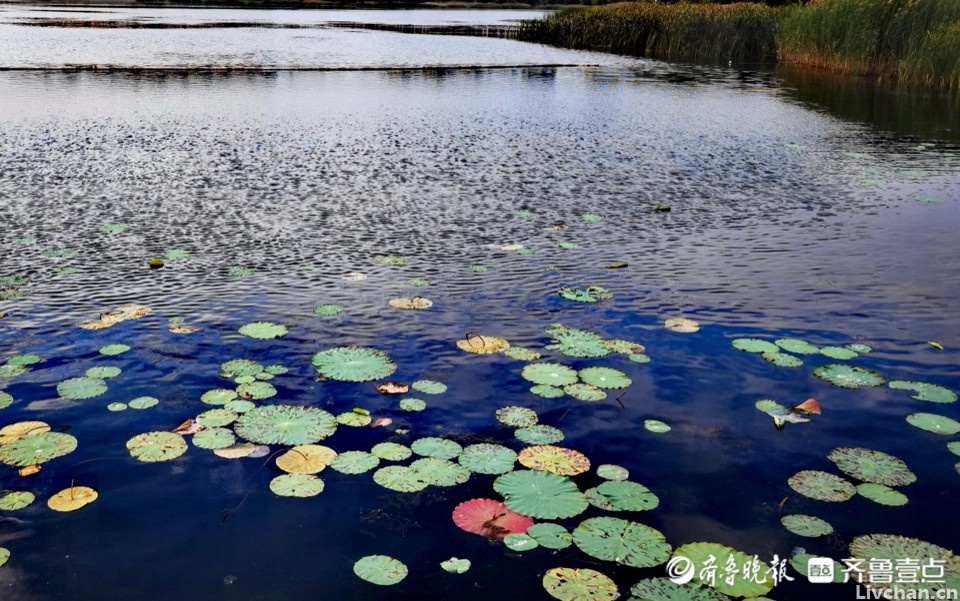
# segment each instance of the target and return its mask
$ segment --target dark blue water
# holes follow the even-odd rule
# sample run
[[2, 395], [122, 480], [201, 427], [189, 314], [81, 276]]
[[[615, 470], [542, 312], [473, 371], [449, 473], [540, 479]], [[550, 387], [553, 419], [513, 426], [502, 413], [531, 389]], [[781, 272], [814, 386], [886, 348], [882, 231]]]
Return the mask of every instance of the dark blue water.
[[[781, 368], [730, 346], [735, 337], [798, 337], [820, 345], [865, 342], [875, 351], [849, 361], [896, 379], [927, 381], [958, 390], [957, 239], [960, 161], [955, 148], [834, 119], [796, 103], [765, 82], [723, 75], [679, 83], [645, 69], [508, 69], [432, 73], [281, 73], [227, 77], [11, 73], [0, 78], [0, 276], [25, 276], [24, 297], [0, 301], [0, 359], [28, 351], [44, 358], [27, 373], [0, 382], [15, 402], [0, 412], [0, 425], [38, 418], [77, 436], [79, 447], [27, 479], [2, 465], [0, 488], [33, 491], [38, 500], [24, 510], [0, 513], [0, 544], [12, 553], [0, 572], [2, 599], [547, 599], [539, 580], [549, 567], [590, 567], [615, 578], [622, 595], [641, 577], [664, 575], [662, 567], [641, 570], [596, 560], [575, 549], [516, 552], [456, 528], [449, 514], [462, 500], [496, 496], [490, 476], [473, 475], [466, 485], [402, 494], [375, 485], [370, 474], [349, 476], [325, 469], [325, 491], [309, 499], [279, 498], [267, 486], [279, 471], [268, 458], [227, 460], [195, 447], [174, 461], [144, 465], [128, 455], [124, 442], [140, 432], [169, 429], [209, 408], [198, 400], [205, 390], [231, 385], [218, 375], [220, 362], [240, 357], [291, 368], [271, 381], [279, 395], [263, 402], [318, 406], [337, 414], [358, 406], [395, 421], [389, 428], [341, 428], [324, 443], [341, 452], [431, 436], [523, 446], [493, 415], [503, 405], [529, 406], [595, 464], [620, 463], [662, 499], [655, 511], [622, 514], [661, 530], [673, 546], [695, 541], [721, 542], [769, 561], [797, 548], [841, 559], [852, 537], [870, 533], [903, 534], [958, 550], [958, 477], [946, 438], [910, 427], [904, 417], [919, 410], [958, 417], [957, 407], [914, 401], [905, 390], [835, 388], [810, 374], [828, 358], [806, 356], [803, 368]], [[862, 498], [835, 504], [806, 499], [786, 485], [799, 469], [837, 470], [824, 455], [839, 446], [862, 446], [897, 455], [918, 475], [905, 508], [882, 507]], [[575, 368], [601, 364], [625, 371], [634, 384], [599, 403], [534, 397], [516, 359], [465, 354], [454, 344], [468, 332], [497, 335]], [[404, 412], [368, 384], [317, 382], [309, 359], [318, 350], [348, 344], [376, 347], [394, 358], [397, 380], [436, 379], [450, 386], [420, 413]], [[599, 359], [573, 359], [549, 350], [546, 328], [557, 322], [644, 344], [652, 361], [641, 365], [615, 353]], [[101, 364], [123, 368], [104, 395], [84, 401], [57, 400], [56, 384]], [[354, 577], [352, 563], [368, 554], [390, 554], [407, 564], [411, 574], [398, 586], [378, 588]], [[752, 404], [765, 397], [790, 406], [813, 395], [824, 414], [780, 432]], [[811, 585], [798, 578], [768, 594], [777, 600], [850, 599], [854, 587]], [[53, 513], [44, 501], [73, 481], [99, 490], [99, 500], [74, 514]], [[832, 522], [837, 534], [812, 540], [787, 533], [778, 520], [788, 513], [810, 513]], [[76, 326], [126, 302], [148, 305], [152, 314], [98, 332]], [[589, 306], [557, 296], [559, 286], [604, 285], [615, 298]], [[271, 342], [240, 337], [238, 327], [257, 319], [287, 324], [291, 333]], [[158, 407], [114, 413], [105, 406], [144, 395], [160, 398]], [[418, 293], [435, 301], [428, 311], [400, 311], [386, 303]], [[192, 255], [151, 271], [146, 261], [169, 248], [189, 249]], [[672, 333], [661, 325], [675, 315], [701, 321], [698, 334]], [[438, 563], [452, 556], [469, 558], [474, 565], [464, 576], [444, 573]], [[313, 316], [311, 308], [327, 302], [346, 307], [338, 317]], [[108, 343], [127, 343], [133, 350], [113, 358], [97, 354]], [[672, 431], [655, 435], [642, 427], [648, 417], [667, 421]], [[403, 254], [406, 266], [377, 265], [375, 254]], [[173, 316], [199, 329], [189, 336], [168, 331]], [[593, 471], [574, 478], [582, 490], [601, 482]], [[76, 249], [70, 258], [45, 258], [44, 249]], [[527, 255], [492, 248], [514, 242], [533, 250]], [[101, 233], [106, 223], [128, 224], [123, 234]], [[606, 513], [592, 507], [564, 526]], [[255, 269], [248, 277], [229, 275], [237, 265]], [[654, 213], [656, 200], [673, 206], [671, 213]], [[410, 278], [428, 278], [432, 287], [412, 287]], [[579, 219], [586, 212], [605, 216], [595, 224]], [[350, 271], [368, 274], [362, 282], [343, 279]]]

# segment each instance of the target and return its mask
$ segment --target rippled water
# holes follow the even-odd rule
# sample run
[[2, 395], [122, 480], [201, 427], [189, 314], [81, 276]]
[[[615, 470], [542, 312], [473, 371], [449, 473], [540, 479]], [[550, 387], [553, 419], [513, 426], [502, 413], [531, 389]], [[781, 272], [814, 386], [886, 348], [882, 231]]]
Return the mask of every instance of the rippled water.
[[[797, 336], [818, 344], [868, 343], [875, 351], [850, 361], [895, 379], [920, 380], [960, 389], [957, 365], [960, 276], [955, 246], [960, 224], [960, 159], [955, 146], [834, 119], [794, 100], [766, 76], [569, 52], [495, 40], [310, 29], [337, 42], [287, 48], [277, 55], [331, 65], [590, 63], [601, 67], [219, 74], [9, 72], [0, 75], [0, 276], [25, 276], [24, 297], [0, 301], [0, 359], [31, 351], [44, 358], [27, 373], [0, 382], [15, 402], [0, 412], [0, 425], [31, 418], [70, 428], [80, 447], [26, 480], [4, 465], [0, 488], [35, 491], [39, 500], [24, 510], [0, 513], [0, 544], [13, 554], [0, 573], [2, 599], [429, 599], [548, 598], [539, 583], [544, 570], [558, 566], [598, 568], [615, 579], [623, 595], [638, 578], [664, 574], [595, 561], [577, 550], [515, 552], [455, 528], [449, 512], [467, 498], [497, 496], [487, 475], [457, 487], [406, 495], [382, 489], [371, 478], [324, 471], [325, 491], [313, 499], [279, 499], [267, 489], [278, 468], [263, 459], [224, 460], [196, 447], [170, 463], [142, 464], [129, 457], [124, 442], [138, 432], [170, 429], [207, 408], [200, 394], [231, 383], [219, 376], [219, 363], [239, 356], [288, 366], [272, 402], [321, 406], [337, 414], [357, 406], [396, 420], [394, 428], [341, 428], [324, 442], [340, 451], [440, 434], [465, 443], [491, 439], [521, 449], [511, 430], [493, 419], [495, 409], [512, 403], [532, 408], [595, 464], [620, 463], [661, 497], [660, 508], [626, 516], [660, 529], [674, 546], [697, 540], [723, 542], [768, 560], [798, 547], [842, 559], [853, 536], [880, 531], [915, 536], [958, 550], [957, 475], [945, 438], [909, 427], [904, 416], [920, 410], [958, 417], [956, 406], [917, 402], [902, 390], [834, 388], [810, 375], [827, 357], [806, 357], [803, 368], [781, 368], [730, 347], [731, 338]], [[824, 454], [839, 446], [865, 446], [901, 456], [918, 475], [905, 508], [881, 507], [861, 498], [835, 504], [804, 499], [785, 484], [801, 468], [837, 472]], [[469, 332], [499, 335], [575, 368], [604, 364], [627, 372], [634, 384], [599, 404], [535, 397], [520, 375], [524, 363], [504, 357], [466, 355], [453, 344]], [[309, 357], [318, 350], [346, 343], [377, 347], [398, 362], [397, 380], [438, 379], [450, 386], [420, 413], [404, 412], [370, 385], [315, 381]], [[582, 361], [547, 350], [547, 326], [557, 322], [643, 343], [653, 362], [639, 365], [620, 355]], [[150, 37], [180, 32], [24, 27], [5, 20], [1, 28], [56, 37], [59, 55], [39, 60], [40, 44], [21, 47], [25, 61], [71, 63], [74, 34], [107, 35], [94, 50], [137, 62], [141, 50], [113, 47], [119, 33], [148, 49]], [[218, 35], [248, 50], [250, 65], [275, 65], [239, 30], [192, 31], [180, 65], [235, 53]], [[99, 364], [124, 368], [103, 396], [83, 401], [57, 401], [56, 384]], [[395, 555], [411, 568], [404, 583], [380, 590], [353, 577], [352, 562], [365, 554]], [[824, 415], [780, 432], [752, 404], [767, 397], [789, 406], [812, 395], [820, 400]], [[99, 501], [74, 514], [53, 514], [44, 500], [73, 481], [99, 490]], [[838, 533], [823, 540], [794, 537], [778, 521], [786, 513], [810, 513], [831, 521]], [[779, 601], [852, 598], [853, 586], [817, 587], [796, 580], [769, 593]], [[150, 306], [152, 315], [98, 332], [75, 325], [131, 301]], [[604, 285], [615, 298], [595, 304], [575, 304], [556, 295], [559, 286]], [[236, 329], [256, 319], [287, 324], [291, 333], [273, 342], [242, 338]], [[106, 404], [149, 394], [162, 400], [152, 410], [108, 412]], [[420, 294], [435, 301], [430, 310], [411, 312], [388, 307], [388, 299]], [[699, 334], [676, 334], [661, 328], [664, 319], [683, 315], [704, 324]], [[437, 564], [450, 556], [469, 557], [475, 566], [463, 576], [443, 573]], [[172, 247], [193, 253], [150, 271], [146, 261]], [[346, 311], [332, 319], [312, 314], [321, 303], [340, 303]], [[662, 419], [674, 429], [658, 436], [642, 428], [645, 418]], [[114, 359], [96, 351], [110, 341], [134, 348]], [[200, 331], [174, 335], [166, 325], [176, 316]], [[376, 254], [403, 254], [404, 266], [375, 264]], [[280, 11], [278, 21], [328, 18]], [[100, 231], [108, 222], [129, 225], [123, 234]], [[575, 479], [584, 489], [600, 481], [590, 473]], [[522, 243], [532, 255], [494, 248]], [[327, 54], [350, 42], [349, 59]], [[656, 201], [673, 205], [669, 214], [652, 211]]]

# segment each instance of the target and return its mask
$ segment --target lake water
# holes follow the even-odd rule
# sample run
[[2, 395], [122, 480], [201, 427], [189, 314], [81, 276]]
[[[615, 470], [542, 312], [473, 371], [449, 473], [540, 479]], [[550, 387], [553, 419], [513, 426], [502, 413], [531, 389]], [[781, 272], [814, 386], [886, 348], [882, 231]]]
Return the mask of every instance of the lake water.
[[[871, 533], [900, 534], [960, 551], [957, 458], [946, 446], [956, 438], [912, 428], [905, 417], [920, 411], [958, 418], [957, 404], [916, 401], [907, 389], [835, 387], [813, 375], [811, 369], [836, 362], [875, 370], [890, 380], [921, 381], [960, 391], [960, 259], [960, 150], [938, 111], [904, 121], [837, 114], [769, 72], [688, 66], [529, 45], [501, 39], [407, 34], [326, 27], [329, 22], [498, 25], [532, 14], [497, 11], [244, 11], [129, 9], [59, 11], [3, 6], [0, 18], [0, 282], [0, 360], [33, 353], [43, 360], [0, 382], [13, 401], [0, 411], [0, 425], [38, 419], [78, 439], [77, 449], [26, 478], [0, 465], [0, 489], [33, 492], [37, 500], [21, 510], [0, 512], [0, 546], [11, 552], [0, 572], [2, 601], [69, 599], [549, 599], [540, 582], [551, 567], [590, 568], [612, 577], [624, 599], [639, 579], [664, 576], [664, 567], [638, 568], [595, 559], [575, 547], [520, 552], [457, 528], [449, 516], [457, 504], [476, 497], [498, 499], [493, 475], [473, 474], [465, 484], [401, 494], [379, 486], [368, 473], [319, 472], [326, 488], [314, 498], [280, 498], [268, 486], [280, 474], [273, 457], [225, 459], [195, 445], [170, 462], [142, 463], [130, 456], [125, 443], [142, 432], [167, 431], [213, 407], [199, 400], [206, 390], [237, 386], [220, 375], [222, 362], [241, 357], [290, 369], [272, 379], [277, 395], [256, 403], [318, 407], [337, 415], [361, 408], [394, 422], [382, 428], [341, 426], [322, 443], [340, 452], [440, 435], [465, 445], [491, 441], [519, 451], [525, 446], [494, 415], [504, 405], [528, 407], [596, 465], [617, 463], [660, 498], [653, 511], [612, 513], [596, 508], [558, 522], [572, 531], [584, 519], [610, 515], [650, 525], [675, 547], [696, 541], [720, 542], [768, 561], [797, 551], [847, 559], [852, 538]], [[864, 447], [899, 456], [917, 476], [902, 507], [882, 506], [859, 496], [841, 503], [812, 500], [795, 492], [786, 481], [801, 469], [843, 474], [825, 455], [837, 447]], [[533, 395], [518, 358], [466, 353], [455, 344], [474, 333], [499, 337], [575, 369], [604, 365], [624, 372], [633, 383], [595, 403]], [[377, 348], [398, 364], [391, 380], [442, 380], [445, 393], [405, 395], [427, 401], [422, 412], [405, 411], [369, 383], [317, 381], [313, 353], [347, 344]], [[743, 338], [800, 338], [818, 346], [869, 345], [873, 350], [845, 360], [801, 354], [802, 367], [780, 367], [730, 344]], [[548, 347], [555, 322], [644, 345], [649, 363], [620, 354], [576, 359]], [[855, 586], [811, 584], [790, 568], [790, 577], [766, 596], [779, 601], [851, 599]], [[399, 585], [382, 588], [356, 578], [352, 565], [365, 555], [389, 555], [406, 563], [410, 573]], [[60, 399], [56, 385], [102, 365], [122, 368], [103, 394], [83, 400]], [[789, 407], [817, 397], [824, 413], [779, 431], [753, 403], [769, 398]], [[99, 499], [74, 513], [54, 513], [45, 501], [73, 483], [97, 489]], [[813, 539], [790, 533], [779, 522], [787, 514], [811, 514], [831, 522], [835, 534]], [[96, 331], [77, 326], [130, 302], [148, 306], [151, 314]], [[38, 26], [51, 19], [220, 26], [146, 29]], [[237, 329], [255, 320], [285, 324], [290, 333], [269, 341], [242, 336]], [[613, 298], [584, 304], [559, 296], [559, 288], [609, 289]], [[396, 310], [388, 301], [417, 295], [434, 301], [429, 310]], [[680, 334], [662, 326], [672, 316], [697, 320], [700, 332]], [[448, 574], [438, 564], [453, 555], [473, 561], [466, 574]], [[145, 394], [161, 401], [149, 409], [107, 410]], [[154, 270], [146, 263], [173, 248], [190, 252]], [[582, 491], [602, 482], [593, 469], [572, 479]], [[108, 343], [132, 347], [116, 357], [97, 352]], [[343, 306], [333, 317], [313, 313], [323, 303]], [[648, 418], [671, 425], [665, 434], [645, 429]]]

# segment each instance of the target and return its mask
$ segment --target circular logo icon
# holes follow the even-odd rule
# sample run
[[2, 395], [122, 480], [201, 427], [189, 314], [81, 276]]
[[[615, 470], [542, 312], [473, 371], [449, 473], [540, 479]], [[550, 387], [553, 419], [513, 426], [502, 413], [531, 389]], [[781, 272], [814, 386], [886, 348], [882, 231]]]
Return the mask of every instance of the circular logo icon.
[[695, 568], [691, 559], [681, 556], [677, 556], [670, 559], [666, 566], [667, 575], [671, 581], [679, 585], [687, 584], [694, 578]]

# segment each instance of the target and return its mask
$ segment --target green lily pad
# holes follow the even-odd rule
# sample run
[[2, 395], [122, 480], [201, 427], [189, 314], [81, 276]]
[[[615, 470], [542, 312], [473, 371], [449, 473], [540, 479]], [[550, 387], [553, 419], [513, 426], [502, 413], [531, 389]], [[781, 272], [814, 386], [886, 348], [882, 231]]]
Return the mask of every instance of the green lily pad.
[[109, 356], [113, 356], [121, 354], [131, 350], [130, 346], [123, 344], [111, 344], [103, 346], [99, 349], [99, 353], [103, 355]]
[[728, 580], [725, 574], [720, 574], [712, 582], [704, 570], [695, 570], [692, 581], [694, 584], [711, 587], [720, 593], [736, 597], [753, 597], [762, 595], [771, 590], [775, 584], [770, 574], [769, 565], [757, 560], [757, 569], [748, 575], [742, 570], [744, 566], [753, 565], [754, 557], [738, 550], [715, 543], [705, 542], [695, 542], [679, 546], [673, 554], [674, 558], [685, 558], [698, 568], [706, 564], [709, 559], [721, 570], [727, 565], [734, 565], [741, 569]]
[[782, 525], [789, 531], [799, 536], [810, 537], [817, 537], [832, 534], [834, 531], [833, 527], [826, 521], [814, 516], [798, 514], [784, 515], [781, 519]]
[[9, 358], [6, 362], [7, 365], [22, 366], [27, 366], [35, 364], [41, 361], [42, 359], [39, 355], [33, 354], [20, 354]]
[[542, 584], [549, 595], [562, 601], [614, 601], [619, 595], [615, 582], [607, 576], [594, 570], [583, 568], [578, 569], [561, 567], [548, 570], [543, 578]]
[[0, 510], [7, 511], [16, 511], [25, 508], [35, 500], [35, 496], [32, 492], [26, 491], [8, 491], [0, 493]]
[[819, 352], [823, 355], [836, 360], [847, 360], [852, 359], [858, 356], [858, 353], [846, 347], [832, 346], [824, 346], [819, 349]]
[[509, 348], [502, 352], [506, 356], [516, 360], [531, 362], [540, 359], [541, 355], [539, 352], [530, 349], [512, 346]]
[[112, 412], [117, 412], [125, 410], [129, 407], [126, 403], [118, 402], [114, 402], [107, 405], [107, 409]]
[[813, 369], [813, 375], [835, 386], [847, 388], [875, 387], [883, 385], [885, 381], [882, 375], [875, 371], [860, 367], [841, 364], [829, 364]]
[[613, 298], [613, 294], [605, 288], [598, 286], [588, 286], [586, 289], [566, 287], [562, 287], [558, 290], [558, 294], [565, 299], [577, 302], [588, 303], [593, 303]]
[[324, 410], [313, 407], [305, 407], [282, 405], [274, 405], [256, 408], [241, 415], [234, 426], [237, 435], [248, 441], [263, 445], [274, 444], [294, 445], [315, 443], [333, 434], [337, 426], [335, 417]]
[[197, 423], [208, 428], [222, 427], [233, 423], [238, 419], [239, 415], [225, 409], [212, 409], [201, 413], [196, 418]]
[[124, 224], [114, 223], [109, 223], [101, 226], [100, 231], [104, 233], [122, 233], [128, 229], [128, 225]]
[[200, 399], [203, 403], [211, 405], [223, 405], [237, 398], [238, 394], [236, 390], [228, 389], [213, 389], [204, 392]]
[[615, 507], [609, 502], [609, 500], [598, 492], [596, 487], [585, 490], [584, 493], [590, 505], [598, 508], [604, 511], [617, 511]]
[[0, 446], [0, 461], [8, 465], [19, 467], [44, 463], [53, 459], [70, 453], [77, 448], [77, 439], [71, 435], [62, 433], [48, 431], [23, 437]]
[[597, 476], [605, 480], [618, 481], [628, 480], [629, 475], [629, 471], [625, 468], [621, 466], [613, 464], [602, 464], [596, 467]]
[[219, 427], [210, 427], [200, 431], [193, 435], [192, 441], [195, 446], [206, 449], [219, 449], [229, 447], [236, 443], [236, 439], [233, 432], [227, 428]]
[[10, 552], [7, 548], [0, 547], [0, 567], [7, 563], [10, 557]]
[[220, 367], [222, 376], [229, 378], [240, 376], [254, 376], [260, 372], [264, 371], [264, 367], [258, 362], [246, 359], [234, 359], [223, 363]]
[[629, 386], [632, 382], [630, 378], [624, 373], [615, 369], [603, 367], [589, 367], [578, 371], [579, 378], [588, 384], [607, 389], [621, 389]]
[[315, 496], [321, 493], [324, 488], [324, 482], [314, 474], [283, 474], [271, 479], [269, 486], [270, 490], [279, 496], [298, 497], [302, 498]]
[[13, 397], [9, 394], [0, 390], [0, 410], [10, 406], [13, 401]]
[[761, 399], [754, 404], [757, 409], [779, 421], [793, 423], [805, 423], [811, 420], [800, 413], [792, 411], [788, 408], [781, 405], [775, 401], [770, 399]]
[[371, 450], [372, 454], [381, 459], [391, 461], [402, 461], [408, 458], [413, 454], [409, 447], [397, 443], [389, 442], [383, 442], [375, 445]]
[[254, 409], [257, 405], [251, 401], [243, 400], [232, 400], [223, 405], [223, 408], [233, 413], [242, 414]]
[[269, 322], [253, 322], [243, 326], [238, 330], [241, 335], [257, 339], [275, 339], [287, 334], [289, 330], [286, 326]]
[[530, 391], [534, 394], [543, 398], [559, 398], [564, 396], [565, 392], [563, 388], [556, 386], [540, 384], [530, 388]]
[[313, 312], [315, 315], [324, 316], [335, 316], [341, 314], [345, 308], [338, 304], [323, 304], [318, 306], [314, 307]]
[[662, 421], [654, 419], [644, 419], [644, 428], [653, 433], [666, 433], [670, 431], [671, 427], [666, 423]]
[[228, 275], [232, 277], [245, 277], [253, 275], [255, 273], [255, 269], [250, 267], [242, 266], [231, 266], [228, 270]]
[[539, 547], [538, 542], [534, 539], [526, 534], [522, 533], [510, 533], [503, 538], [503, 543], [510, 549], [514, 551], [521, 552], [531, 550]]
[[522, 377], [536, 384], [556, 386], [561, 387], [571, 384], [576, 383], [578, 378], [576, 370], [560, 364], [554, 363], [532, 363], [525, 366], [522, 372]]
[[753, 338], [739, 338], [733, 340], [731, 343], [733, 347], [739, 350], [752, 353], [765, 353], [763, 352], [774, 353], [779, 352], [780, 347], [770, 342], [764, 340]]
[[288, 368], [282, 365], [275, 365], [268, 365], [263, 367], [263, 373], [267, 373], [275, 376], [282, 375], [288, 373]]
[[377, 467], [380, 463], [380, 459], [370, 453], [362, 451], [346, 451], [339, 454], [330, 464], [331, 469], [344, 474], [361, 474]]
[[586, 402], [597, 402], [607, 398], [607, 393], [600, 388], [591, 384], [580, 383], [566, 385], [563, 389], [565, 393], [578, 400]]
[[927, 413], [915, 413], [908, 416], [906, 420], [909, 424], [926, 431], [938, 434], [947, 435], [952, 435], [960, 432], [960, 422], [945, 416]]
[[835, 475], [826, 472], [813, 470], [803, 470], [788, 479], [788, 484], [794, 490], [803, 495], [816, 500], [832, 502], [841, 502], [849, 500], [856, 492], [855, 487], [847, 481]]
[[460, 559], [452, 556], [451, 558], [440, 563], [441, 568], [446, 572], [458, 574], [462, 574], [468, 571], [471, 566], [471, 562], [467, 559]]
[[430, 280], [423, 278], [412, 278], [407, 281], [408, 285], [416, 287], [429, 287], [433, 284]]
[[470, 477], [470, 471], [464, 467], [447, 459], [443, 459], [435, 457], [427, 457], [414, 461], [409, 467], [417, 473], [417, 478], [431, 485], [443, 487], [453, 486], [467, 482]]
[[363, 427], [368, 425], [372, 422], [372, 418], [366, 414], [362, 414], [352, 411], [348, 411], [337, 415], [336, 418], [338, 423], [350, 427]]
[[411, 385], [412, 389], [425, 394], [441, 394], [447, 390], [447, 386], [441, 382], [437, 381], [423, 379], [425, 380], [416, 380]]
[[552, 426], [544, 425], [535, 425], [517, 429], [514, 434], [518, 439], [527, 444], [532, 445], [547, 445], [562, 441], [564, 439], [564, 435], [562, 431]]
[[21, 365], [0, 365], [0, 378], [11, 378], [26, 373], [29, 369], [25, 366]]
[[803, 361], [795, 356], [781, 352], [773, 352], [775, 353], [765, 352], [760, 354], [766, 361], [777, 366], [784, 367], [799, 367], [803, 365]]
[[599, 214], [589, 213], [585, 213], [580, 216], [581, 220], [589, 222], [597, 222], [602, 220], [605, 218]]
[[[930, 594], [934, 591], [947, 591], [960, 589], [960, 558], [949, 550], [934, 544], [919, 539], [889, 534], [869, 534], [854, 538], [849, 547], [851, 557], [862, 559], [863, 582], [869, 582], [872, 589], [883, 589], [898, 586], [893, 583], [887, 583], [882, 575], [883, 563], [876, 560], [886, 560], [896, 564], [906, 558], [919, 561], [920, 566], [930, 565], [931, 559], [943, 565], [943, 577], [936, 579], [944, 582], [933, 582], [931, 578], [924, 582], [908, 585], [911, 591], [929, 590], [927, 598], [948, 598], [941, 594]], [[875, 569], [878, 573], [874, 574], [870, 571]]]
[[882, 505], [891, 506], [902, 506], [908, 504], [908, 499], [904, 494], [885, 485], [872, 483], [868, 483], [857, 484], [857, 493], [866, 498]]
[[516, 406], [508, 406], [497, 409], [496, 414], [496, 419], [506, 425], [514, 427], [525, 427], [535, 425], [538, 421], [538, 415], [532, 410], [527, 408]]
[[363, 580], [378, 585], [394, 585], [403, 580], [408, 575], [408, 568], [400, 561], [389, 556], [381, 555], [372, 555], [361, 558], [354, 564], [354, 573]]
[[164, 258], [171, 260], [177, 260], [185, 258], [192, 254], [189, 250], [183, 249], [178, 249], [174, 248], [164, 250]]
[[552, 550], [559, 550], [569, 547], [572, 543], [572, 536], [567, 529], [558, 524], [547, 522], [543, 522], [530, 526], [527, 530], [526, 534], [534, 539], [539, 545]]
[[846, 348], [859, 354], [866, 354], [872, 352], [873, 348], [868, 345], [860, 343], [852, 343], [845, 345], [845, 349]]
[[414, 441], [411, 445], [411, 450], [421, 456], [445, 459], [454, 459], [461, 453], [463, 449], [461, 445], [454, 441], [447, 439], [436, 437], [425, 437]]
[[473, 264], [468, 267], [469, 271], [476, 273], [485, 273], [490, 269], [486, 265], [478, 264]]
[[815, 354], [819, 353], [819, 347], [803, 340], [794, 338], [782, 338], [775, 341], [775, 345], [788, 352], [796, 354]]
[[388, 255], [378, 254], [372, 257], [373, 262], [381, 265], [396, 266], [401, 266], [406, 264], [406, 258], [400, 255], [392, 254]]
[[561, 241], [557, 243], [557, 247], [562, 249], [569, 250], [578, 248], [578, 244], [573, 242], [565, 241]]
[[678, 584], [666, 577], [658, 577], [639, 580], [631, 589], [631, 601], [729, 601], [730, 597], [717, 592], [712, 589], [690, 584]]
[[102, 366], [98, 367], [89, 368], [85, 373], [85, 377], [92, 379], [99, 379], [101, 380], [118, 376], [122, 372], [121, 368], [113, 366]]
[[430, 484], [422, 478], [419, 471], [407, 466], [389, 466], [378, 469], [373, 475], [373, 481], [385, 488], [398, 492], [416, 492], [424, 489]]
[[142, 397], [138, 397], [128, 402], [128, 406], [133, 409], [141, 410], [156, 406], [160, 401], [154, 397], [144, 396]]
[[671, 548], [662, 533], [655, 529], [639, 523], [612, 517], [600, 517], [583, 520], [573, 532], [573, 542], [582, 551], [592, 557], [634, 567], [643, 568], [653, 567], [666, 562], [670, 555]]
[[567, 477], [544, 471], [526, 470], [518, 470], [500, 476], [494, 481], [493, 488], [505, 498], [504, 503], [510, 509], [522, 515], [543, 519], [569, 518], [582, 513], [588, 506], [586, 498], [574, 482]]
[[[545, 331], [552, 336], [555, 342], [547, 346], [547, 350], [554, 350], [574, 358], [597, 358], [611, 354], [611, 350], [607, 345], [605, 340], [599, 335], [590, 331], [568, 327], [557, 323], [552, 325]], [[575, 380], [559, 383], [552, 381], [535, 382], [537, 383], [552, 384], [560, 386], [575, 382]]]
[[932, 384], [921, 382], [896, 380], [888, 382], [888, 386], [892, 389], [903, 390], [910, 390], [916, 393], [911, 397], [918, 400], [938, 403], [953, 403], [958, 399], [957, 394], [950, 390], [944, 387]]
[[486, 443], [480, 443], [466, 446], [457, 459], [462, 466], [475, 473], [498, 475], [513, 471], [518, 455], [511, 449], [501, 445]]
[[70, 399], [84, 399], [93, 398], [101, 395], [107, 391], [107, 386], [104, 380], [97, 378], [81, 377], [64, 380], [57, 385], [57, 391], [61, 398]]
[[656, 508], [659, 504], [659, 498], [646, 487], [640, 484], [628, 481], [606, 481], [596, 487], [597, 492], [602, 495], [613, 509], [619, 511], [644, 511]]
[[834, 462], [841, 471], [852, 477], [865, 482], [894, 486], [902, 486], [910, 484], [916, 481], [916, 476], [903, 461], [896, 457], [882, 452], [863, 448], [844, 448], [833, 449], [826, 457]]
[[73, 257], [77, 253], [76, 249], [68, 248], [49, 248], [41, 252], [41, 255], [48, 258], [66, 258]]
[[953, 441], [947, 444], [948, 450], [954, 454], [960, 456], [960, 441]]
[[404, 398], [399, 401], [398, 405], [401, 410], [413, 412], [419, 412], [424, 410], [427, 406], [426, 402], [421, 399], [411, 398]]
[[312, 358], [312, 363], [321, 376], [334, 380], [356, 382], [362, 382], [383, 379], [395, 372], [397, 368], [396, 364], [384, 353], [378, 350], [369, 348], [353, 346], [349, 347], [337, 347], [316, 353]]
[[23, 245], [31, 245], [36, 243], [37, 239], [31, 236], [27, 236], [25, 237], [15, 238], [14, 241], [16, 244]]
[[136, 459], [142, 462], [157, 462], [170, 460], [180, 456], [187, 451], [187, 445], [182, 436], [169, 432], [149, 432], [134, 436], [127, 441], [126, 446], [131, 455]]
[[652, 360], [648, 355], [644, 354], [629, 354], [628, 359], [634, 362], [643, 364], [648, 363]]
[[604, 347], [614, 353], [627, 355], [640, 353], [644, 352], [645, 348], [643, 345], [632, 341], [620, 339], [609, 339], [603, 341]]
[[267, 382], [259, 381], [245, 383], [239, 384], [236, 389], [237, 394], [244, 399], [262, 400], [276, 396], [277, 392], [276, 388]]

